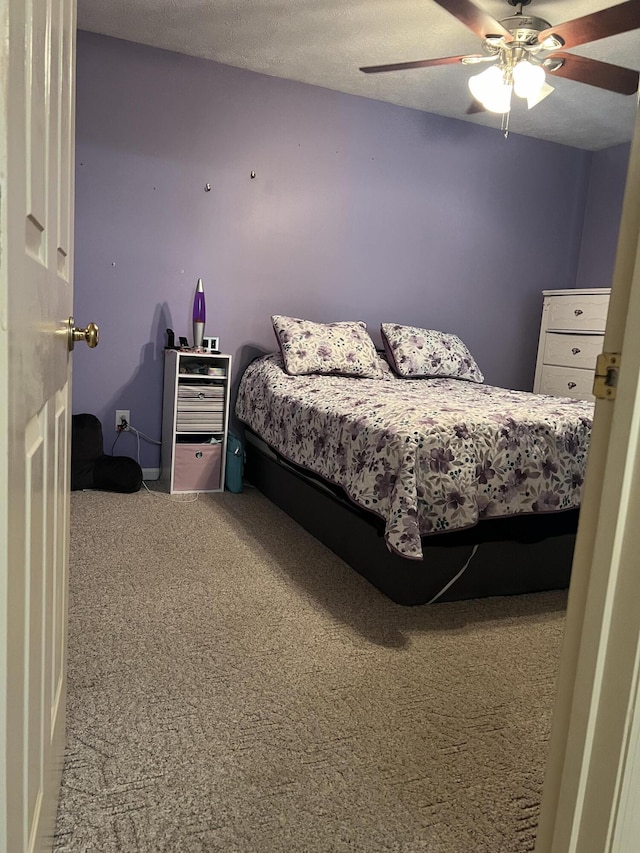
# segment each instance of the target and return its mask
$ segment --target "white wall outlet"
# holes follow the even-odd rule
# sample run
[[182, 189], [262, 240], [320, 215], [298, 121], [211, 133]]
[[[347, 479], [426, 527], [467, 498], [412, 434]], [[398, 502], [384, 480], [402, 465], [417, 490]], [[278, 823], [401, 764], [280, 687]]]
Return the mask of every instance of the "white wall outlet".
[[122, 417], [126, 420], [127, 425], [131, 424], [130, 423], [130, 410], [116, 410], [115, 417], [115, 429], [118, 430], [122, 425]]

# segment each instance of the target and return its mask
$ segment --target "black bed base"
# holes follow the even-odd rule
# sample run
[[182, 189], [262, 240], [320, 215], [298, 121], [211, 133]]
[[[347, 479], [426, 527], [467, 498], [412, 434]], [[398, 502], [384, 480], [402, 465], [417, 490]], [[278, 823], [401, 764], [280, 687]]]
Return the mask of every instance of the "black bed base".
[[[283, 460], [264, 452], [247, 437], [245, 478], [268, 498], [393, 601], [402, 605], [418, 605], [438, 601], [449, 601], [568, 588], [579, 510], [543, 516], [524, 516], [511, 519], [487, 520], [468, 530], [423, 538], [424, 561], [407, 560], [389, 551], [384, 540], [382, 520], [359, 508]], [[477, 549], [465, 571], [444, 593], [438, 595], [460, 571], [471, 556], [475, 544]]]

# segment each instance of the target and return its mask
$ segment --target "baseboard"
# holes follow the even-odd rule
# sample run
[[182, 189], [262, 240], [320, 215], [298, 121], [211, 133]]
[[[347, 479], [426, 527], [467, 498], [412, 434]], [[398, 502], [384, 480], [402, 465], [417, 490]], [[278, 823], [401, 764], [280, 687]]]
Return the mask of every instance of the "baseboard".
[[161, 468], [142, 468], [143, 476], [144, 481], [151, 481], [159, 479], [161, 472]]

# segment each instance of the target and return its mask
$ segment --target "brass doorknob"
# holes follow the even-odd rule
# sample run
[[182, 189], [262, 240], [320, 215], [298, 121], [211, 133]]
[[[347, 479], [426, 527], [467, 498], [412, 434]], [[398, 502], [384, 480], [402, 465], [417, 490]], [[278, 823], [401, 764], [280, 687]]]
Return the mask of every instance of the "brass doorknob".
[[93, 323], [89, 323], [85, 329], [75, 327], [75, 321], [73, 317], [69, 317], [68, 324], [68, 347], [69, 351], [73, 351], [76, 341], [85, 341], [90, 348], [94, 348], [98, 345], [99, 339], [99, 327]]

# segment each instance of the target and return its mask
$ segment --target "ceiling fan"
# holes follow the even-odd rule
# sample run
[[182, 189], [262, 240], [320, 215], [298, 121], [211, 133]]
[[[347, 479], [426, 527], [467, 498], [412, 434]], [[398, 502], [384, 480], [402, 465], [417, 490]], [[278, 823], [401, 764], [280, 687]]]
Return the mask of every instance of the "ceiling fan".
[[543, 19], [522, 14], [522, 7], [528, 5], [532, 0], [506, 0], [518, 10], [512, 15], [499, 21], [469, 0], [435, 0], [437, 4], [456, 17], [482, 39], [483, 54], [454, 56], [365, 67], [359, 69], [366, 73], [378, 73], [458, 63], [469, 64], [492, 63], [483, 72], [470, 78], [469, 87], [475, 100], [468, 113], [485, 109], [503, 115], [503, 131], [507, 132], [512, 93], [527, 100], [530, 109], [554, 90], [546, 80], [546, 73], [626, 95], [634, 94], [638, 89], [639, 75], [637, 71], [561, 51], [570, 48], [640, 28], [640, 0], [631, 0], [555, 26]]

